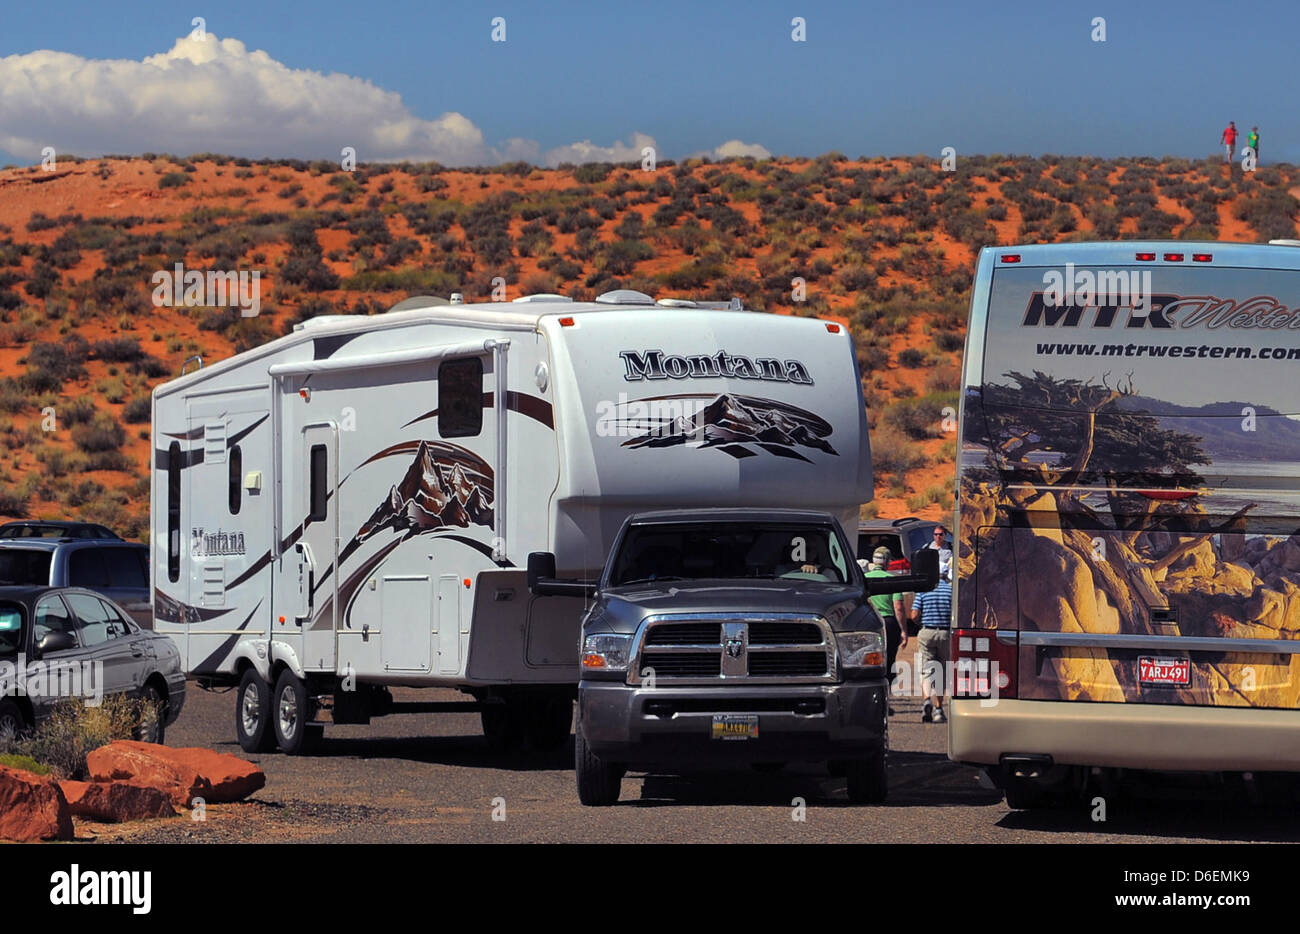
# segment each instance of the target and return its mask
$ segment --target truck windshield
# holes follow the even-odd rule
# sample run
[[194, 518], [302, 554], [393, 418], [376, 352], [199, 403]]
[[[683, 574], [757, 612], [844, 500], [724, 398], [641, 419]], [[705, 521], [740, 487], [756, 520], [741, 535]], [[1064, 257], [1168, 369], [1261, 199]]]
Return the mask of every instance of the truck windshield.
[[51, 552], [43, 550], [27, 549], [0, 549], [0, 585], [50, 585], [50, 572]]
[[832, 527], [807, 524], [719, 523], [703, 525], [646, 524], [630, 526], [613, 566], [609, 586], [668, 580], [717, 579], [787, 579], [839, 584], [851, 582], [851, 561]]

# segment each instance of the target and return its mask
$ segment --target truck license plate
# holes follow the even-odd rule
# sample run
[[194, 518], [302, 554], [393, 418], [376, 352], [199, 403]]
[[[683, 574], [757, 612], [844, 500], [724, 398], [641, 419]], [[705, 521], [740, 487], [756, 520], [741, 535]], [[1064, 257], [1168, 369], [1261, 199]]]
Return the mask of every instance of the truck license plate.
[[1188, 658], [1144, 657], [1139, 657], [1139, 683], [1149, 685], [1186, 686], [1190, 684], [1190, 662]]
[[712, 738], [724, 740], [747, 740], [757, 738], [759, 734], [758, 715], [714, 715], [712, 719]]

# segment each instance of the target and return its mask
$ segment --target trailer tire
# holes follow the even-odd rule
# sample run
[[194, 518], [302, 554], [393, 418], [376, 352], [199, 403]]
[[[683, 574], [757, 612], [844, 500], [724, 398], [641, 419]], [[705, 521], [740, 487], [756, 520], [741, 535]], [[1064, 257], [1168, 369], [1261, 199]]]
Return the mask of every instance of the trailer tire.
[[280, 751], [287, 755], [298, 755], [307, 753], [324, 731], [319, 727], [313, 727], [308, 723], [309, 705], [307, 688], [304, 682], [286, 668], [277, 680], [273, 697], [271, 720], [274, 726], [275, 739]]
[[623, 766], [605, 761], [591, 752], [586, 743], [580, 722], [575, 731], [575, 767], [579, 800], [585, 806], [610, 806], [617, 803], [621, 788], [621, 781], [626, 770]]
[[272, 686], [263, 680], [254, 668], [250, 667], [245, 670], [238, 687], [235, 705], [235, 718], [237, 738], [242, 750], [251, 753], [264, 753], [273, 751], [276, 746], [276, 738], [271, 721], [271, 706]]
[[886, 750], [883, 745], [867, 758], [847, 761], [845, 771], [849, 801], [854, 803], [869, 804], [879, 804], [886, 800], [888, 787]]

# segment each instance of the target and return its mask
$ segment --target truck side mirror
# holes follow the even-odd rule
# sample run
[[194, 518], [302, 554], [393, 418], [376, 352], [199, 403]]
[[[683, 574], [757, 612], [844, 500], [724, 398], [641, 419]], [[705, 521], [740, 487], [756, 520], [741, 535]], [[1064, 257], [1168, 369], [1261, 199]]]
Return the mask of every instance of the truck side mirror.
[[906, 592], [929, 592], [937, 586], [939, 579], [939, 552], [933, 549], [922, 549], [912, 553], [911, 560], [911, 574], [888, 577], [867, 577], [866, 582], [868, 595], [879, 595]]
[[544, 552], [529, 553], [527, 567], [527, 583], [530, 592], [537, 596], [568, 596], [591, 597], [596, 593], [596, 584], [591, 582], [556, 579], [556, 561], [554, 553]]
[[554, 553], [544, 552], [533, 552], [528, 555], [527, 564], [527, 584], [530, 591], [534, 591], [540, 579], [554, 579], [556, 574], [556, 561]]

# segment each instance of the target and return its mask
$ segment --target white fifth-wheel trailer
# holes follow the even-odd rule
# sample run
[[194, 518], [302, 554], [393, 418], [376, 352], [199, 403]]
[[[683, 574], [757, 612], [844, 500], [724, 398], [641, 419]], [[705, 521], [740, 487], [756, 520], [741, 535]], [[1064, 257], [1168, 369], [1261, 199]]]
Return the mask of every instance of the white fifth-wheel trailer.
[[[188, 672], [206, 686], [236, 686], [235, 729], [244, 749], [301, 752], [331, 723], [368, 723], [371, 717], [405, 710], [478, 709], [487, 739], [500, 746], [561, 744], [569, 734], [576, 685], [582, 597], [530, 595], [525, 570], [530, 552], [553, 552], [560, 575], [595, 580], [623, 518], [649, 508], [709, 506], [794, 506], [832, 511], [849, 528], [873, 490], [861, 381], [850, 336], [834, 322], [747, 312], [736, 299], [728, 305], [661, 300], [621, 290], [581, 304], [558, 296], [529, 296], [511, 303], [463, 304], [430, 297], [410, 298], [382, 316], [322, 316], [296, 326], [290, 335], [157, 386], [153, 396], [152, 559], [154, 627], [180, 644]], [[394, 686], [456, 688], [471, 696], [463, 704], [392, 702]]]

